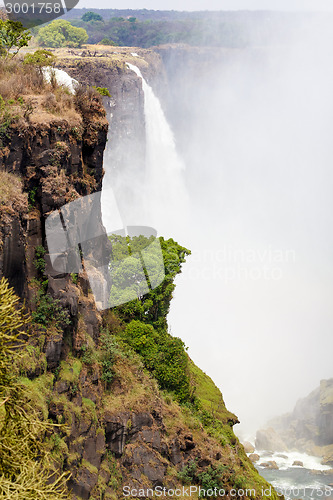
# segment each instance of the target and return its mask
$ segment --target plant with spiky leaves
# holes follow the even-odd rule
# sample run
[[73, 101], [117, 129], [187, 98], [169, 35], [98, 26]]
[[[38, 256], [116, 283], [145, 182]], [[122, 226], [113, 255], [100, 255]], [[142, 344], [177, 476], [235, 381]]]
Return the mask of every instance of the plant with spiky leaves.
[[15, 362], [26, 352], [23, 330], [29, 318], [18, 305], [19, 299], [3, 277], [0, 281], [0, 498], [16, 500], [59, 500], [68, 498], [65, 481], [68, 477], [67, 473], [58, 474], [52, 470], [52, 462], [43, 440], [45, 433], [54, 431], [54, 425], [42, 421], [36, 408], [29, 399], [26, 389], [20, 382], [13, 369]]

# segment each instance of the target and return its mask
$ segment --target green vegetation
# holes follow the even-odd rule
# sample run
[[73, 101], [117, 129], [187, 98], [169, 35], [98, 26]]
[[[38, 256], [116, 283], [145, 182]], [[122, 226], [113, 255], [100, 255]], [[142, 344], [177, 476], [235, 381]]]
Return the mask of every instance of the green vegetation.
[[206, 490], [210, 489], [214, 490], [215, 488], [218, 490], [224, 488], [227, 480], [229, 479], [230, 472], [229, 468], [223, 465], [213, 466], [209, 466], [203, 471], [199, 473], [198, 467], [197, 460], [192, 460], [179, 472], [177, 476], [180, 481], [184, 484], [189, 485], [197, 484]]
[[37, 287], [36, 298], [36, 310], [32, 312], [31, 317], [33, 322], [44, 327], [54, 326], [56, 330], [60, 330], [71, 324], [70, 316], [68, 310], [63, 308], [60, 300], [52, 298], [47, 292], [48, 281], [45, 275], [45, 250], [43, 246], [37, 246], [35, 249], [35, 254], [34, 265], [38, 273], [38, 279], [34, 281]]
[[31, 36], [30, 32], [26, 30], [21, 22], [17, 21], [5, 20], [0, 19], [0, 54], [5, 55], [7, 58], [10, 54], [13, 58], [23, 46], [27, 46]]
[[117, 45], [114, 41], [109, 39], [110, 38], [104, 37], [99, 43], [99, 44], [109, 46], [117, 46]]
[[203, 409], [211, 413], [216, 418], [226, 423], [230, 418], [234, 418], [236, 417], [226, 410], [221, 392], [210, 377], [203, 372], [203, 371], [190, 360], [189, 365], [189, 370], [192, 383], [195, 388], [195, 396], [200, 402]]
[[65, 327], [70, 325], [71, 323], [70, 317], [68, 311], [63, 308], [59, 299], [54, 299], [49, 295], [44, 292], [44, 290], [39, 290], [37, 294], [36, 307], [36, 311], [32, 311], [32, 318], [33, 322], [45, 327], [49, 326], [54, 325], [56, 329], [62, 329]]
[[0, 497], [20, 500], [35, 499], [33, 498], [57, 500], [67, 498], [65, 482], [69, 474], [61, 474], [56, 476], [52, 473], [51, 464], [41, 437], [45, 434], [47, 429], [51, 430], [52, 426], [43, 422], [40, 418], [38, 411], [27, 393], [26, 386], [19, 381], [12, 366], [22, 355], [25, 346], [20, 337], [20, 333], [27, 322], [27, 318], [18, 306], [18, 299], [3, 278], [0, 282]]
[[[167, 316], [175, 287], [174, 279], [181, 271], [181, 267], [190, 251], [171, 239], [165, 240], [161, 237], [158, 241], [153, 237], [147, 238], [143, 236], [128, 238], [112, 235], [110, 239], [112, 246], [112, 256], [111, 273], [113, 285], [111, 292], [111, 302], [121, 304], [117, 308], [117, 312], [120, 318], [128, 322], [135, 319], [151, 325], [159, 331], [167, 331]], [[159, 243], [161, 247], [164, 266], [164, 270], [159, 267]], [[151, 291], [147, 287], [147, 283], [162, 281], [162, 283]], [[145, 258], [143, 267], [141, 261], [143, 253]], [[125, 301], [132, 297], [138, 297], [133, 300]], [[163, 271], [165, 275], [164, 280]]]
[[[264, 13], [246, 14], [239, 12], [188, 12], [144, 10], [131, 10], [127, 9], [119, 10], [110, 9], [100, 10], [96, 13], [88, 13], [78, 8], [68, 14], [73, 24], [85, 28], [89, 36], [89, 43], [98, 43], [103, 37], [114, 41], [118, 46], [129, 46], [146, 48], [167, 43], [185, 43], [193, 46], [238, 47], [267, 44], [274, 28], [281, 21], [273, 15], [268, 22]], [[82, 19], [82, 14], [96, 15], [101, 16], [102, 20], [92, 20], [87, 22]]]
[[107, 387], [110, 385], [114, 378], [114, 373], [113, 366], [115, 358], [119, 351], [118, 345], [114, 337], [106, 330], [102, 332], [100, 339], [101, 355], [102, 375], [102, 379], [105, 383]]
[[[38, 245], [35, 249], [35, 254], [34, 265], [36, 269], [41, 276], [43, 276], [45, 272], [45, 255], [46, 251], [42, 245]], [[35, 191], [33, 191], [34, 194], [32, 198], [34, 199], [35, 197]]]
[[68, 21], [58, 19], [53, 21], [49, 24], [39, 29], [38, 34], [38, 40], [40, 45], [50, 47], [81, 47], [88, 39], [87, 32], [82, 28], [75, 27]]
[[186, 353], [184, 344], [179, 338], [175, 338], [165, 331], [160, 333], [150, 325], [138, 320], [132, 320], [126, 327], [120, 338], [136, 351], [142, 358], [145, 366], [153, 375], [159, 383], [160, 387], [174, 393], [176, 399], [182, 402], [189, 401], [191, 397], [191, 392], [190, 381], [188, 371], [188, 357]]
[[29, 210], [33, 209], [34, 208], [36, 203], [37, 187], [34, 187], [29, 190], [28, 195]]
[[103, 96], [111, 97], [111, 95], [109, 91], [106, 87], [99, 87], [93, 86], [98, 93]]
[[33, 53], [29, 53], [25, 55], [23, 60], [23, 64], [27, 64], [36, 66], [40, 68], [47, 66], [53, 65], [56, 59], [56, 56], [51, 52], [44, 49], [38, 49]]
[[[175, 277], [181, 270], [181, 266], [190, 251], [170, 239], [166, 241], [162, 238], [156, 240], [153, 236], [149, 238], [142, 236], [130, 238], [129, 237], [111, 236], [113, 259], [110, 266], [113, 284], [111, 292], [111, 301], [115, 303], [120, 302], [126, 302], [116, 308], [115, 312], [125, 324], [119, 335], [121, 340], [133, 349], [140, 355], [146, 368], [151, 372], [158, 382], [161, 388], [172, 392], [179, 402], [191, 401], [191, 390], [187, 356], [184, 344], [180, 339], [174, 337], [168, 333], [166, 319], [175, 286], [174, 281]], [[161, 284], [154, 289], [149, 291], [147, 284], [153, 282], [157, 283], [161, 281], [164, 272], [165, 276]], [[159, 256], [163, 256], [164, 268], [159, 266]], [[125, 301], [133, 296], [138, 298], [128, 302]], [[158, 252], [161, 244], [162, 254]]]
[[81, 17], [82, 21], [86, 22], [95, 21], [103, 21], [103, 17], [98, 14], [91, 11], [87, 12]]

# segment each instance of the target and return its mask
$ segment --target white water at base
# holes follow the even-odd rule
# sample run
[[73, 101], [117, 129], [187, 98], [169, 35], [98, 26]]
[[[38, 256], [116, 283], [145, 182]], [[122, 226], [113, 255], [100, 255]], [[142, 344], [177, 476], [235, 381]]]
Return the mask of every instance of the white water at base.
[[177, 152], [174, 137], [166, 118], [159, 100], [143, 77], [139, 68], [127, 62], [127, 66], [141, 78], [144, 95], [144, 107], [146, 134], [146, 165], [145, 178], [142, 195], [144, 199], [145, 223], [156, 228], [159, 233], [169, 237], [181, 238], [187, 218], [189, 200], [183, 179], [184, 164]]
[[58, 85], [62, 85], [68, 88], [68, 89], [73, 95], [75, 92], [75, 87], [78, 83], [78, 81], [71, 77], [66, 72], [62, 70], [57, 68], [47, 67], [43, 67], [42, 69], [44, 77], [46, 82], [50, 84], [52, 76], [53, 74], [55, 78], [58, 84]]
[[303, 468], [306, 469], [320, 471], [330, 470], [331, 467], [321, 464], [321, 458], [313, 456], [307, 455], [309, 454], [294, 451], [292, 452], [278, 452], [272, 453], [265, 451], [261, 450], [257, 450], [253, 453], [259, 454], [260, 458], [256, 465], [260, 465], [262, 463], [270, 461], [275, 461], [280, 470], [285, 470], [289, 468], [296, 467], [300, 466], [293, 466], [294, 461], [298, 461], [303, 463]]

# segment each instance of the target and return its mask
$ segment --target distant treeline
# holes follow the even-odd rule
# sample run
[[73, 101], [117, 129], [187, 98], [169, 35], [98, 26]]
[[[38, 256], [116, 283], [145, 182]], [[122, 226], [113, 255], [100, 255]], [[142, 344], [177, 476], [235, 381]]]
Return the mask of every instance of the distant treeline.
[[[290, 38], [294, 30], [307, 16], [303, 14], [241, 11], [237, 12], [211, 12], [207, 11], [198, 12], [158, 11], [144, 9], [140, 10], [84, 9], [73, 9], [63, 17], [68, 20], [74, 25], [86, 29], [89, 36], [88, 43], [98, 43], [103, 39], [107, 39], [119, 46], [136, 46], [145, 48], [168, 43], [184, 43], [196, 46], [207, 46], [240, 47], [258, 45], [265, 45]], [[86, 15], [91, 12], [95, 12], [95, 16]]]

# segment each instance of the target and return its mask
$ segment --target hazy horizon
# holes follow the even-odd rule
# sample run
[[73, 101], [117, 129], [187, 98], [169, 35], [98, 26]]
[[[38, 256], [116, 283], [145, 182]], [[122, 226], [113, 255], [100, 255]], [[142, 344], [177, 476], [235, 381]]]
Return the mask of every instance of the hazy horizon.
[[89, 0], [81, 0], [75, 8], [84, 8], [117, 9], [122, 10], [127, 9], [131, 9], [135, 10], [140, 9], [165, 10], [186, 11], [215, 11], [224, 10], [228, 11], [249, 10], [265, 10], [295, 12], [333, 12], [333, 3], [329, 0], [319, 0], [315, 1], [311, 0], [184, 0], [180, 2], [177, 0], [128, 0], [125, 2], [122, 0], [114, 0], [110, 6], [109, 0], [96, 0], [96, 3]]

